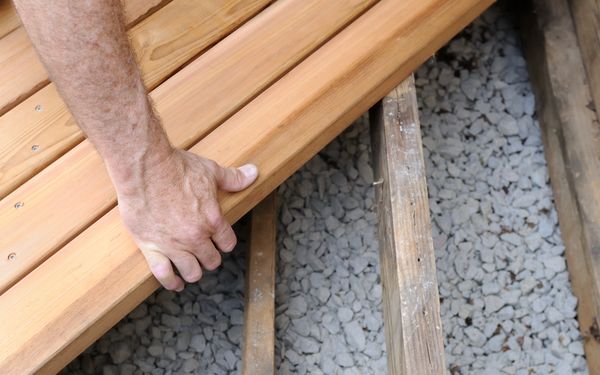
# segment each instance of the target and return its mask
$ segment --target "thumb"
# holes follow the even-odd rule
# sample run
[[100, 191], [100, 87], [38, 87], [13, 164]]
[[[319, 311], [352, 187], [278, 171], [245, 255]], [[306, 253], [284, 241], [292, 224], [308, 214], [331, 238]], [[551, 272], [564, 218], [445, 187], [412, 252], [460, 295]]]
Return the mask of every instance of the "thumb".
[[237, 192], [245, 189], [255, 181], [258, 175], [258, 170], [256, 166], [252, 164], [247, 164], [237, 168], [229, 168], [219, 167], [217, 173], [217, 184], [219, 189], [230, 192]]

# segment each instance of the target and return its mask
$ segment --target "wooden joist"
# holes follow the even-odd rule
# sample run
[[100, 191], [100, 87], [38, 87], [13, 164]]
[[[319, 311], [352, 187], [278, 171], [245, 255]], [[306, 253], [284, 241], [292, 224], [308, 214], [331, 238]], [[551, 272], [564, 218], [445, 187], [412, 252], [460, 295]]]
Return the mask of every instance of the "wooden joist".
[[250, 245], [247, 254], [247, 261], [244, 314], [244, 332], [242, 348], [242, 375], [275, 375], [275, 301], [276, 225], [277, 219], [276, 202], [276, 194], [272, 193], [252, 210]]
[[[183, 0], [174, 0], [131, 29], [129, 35], [147, 87], [152, 90], [188, 61], [224, 37], [269, 4], [272, 0], [209, 0], [205, 1]], [[17, 187], [84, 139], [84, 135], [76, 125], [53, 84], [49, 84], [0, 118], [0, 198], [4, 197]], [[0, 82], [0, 94], [5, 90], [1, 86], [18, 88], [31, 87], [20, 80], [27, 79], [36, 66], [43, 70], [30, 44], [21, 41], [11, 48], [17, 50], [25, 48], [30, 57], [20, 63], [10, 54], [3, 55], [2, 50], [6, 45], [5, 40], [0, 40], [0, 59], [11, 66], [0, 63], [0, 72], [17, 78]], [[25, 31], [21, 28], [17, 31], [26, 39]], [[26, 69], [27, 73], [19, 73], [19, 69]], [[44, 69], [44, 86], [47, 81]], [[13, 38], [13, 33], [4, 39]], [[126, 4], [137, 4], [132, 0]]]
[[434, 251], [431, 230], [426, 179], [414, 78], [411, 76], [391, 92], [370, 113], [373, 156], [376, 185], [377, 208], [379, 219], [379, 233], [381, 276], [383, 288], [384, 326], [386, 338], [388, 373], [396, 375], [407, 374], [441, 375], [446, 373], [439, 298], [437, 283]]
[[[0, 39], [0, 71], [11, 79], [4, 78], [0, 82], [0, 116], [43, 87], [48, 84], [49, 80], [46, 70], [39, 60], [33, 47], [17, 16], [17, 27], [4, 37]], [[127, 24], [131, 25], [144, 16], [161, 2], [158, 0], [123, 0]], [[14, 11], [12, 7], [6, 15], [13, 23]]]
[[596, 0], [569, 0], [574, 24], [578, 39], [579, 45], [579, 49], [583, 59], [583, 63], [586, 69], [588, 80], [587, 82], [596, 106], [600, 103], [600, 2]]
[[[318, 0], [305, 0], [275, 3], [152, 92], [151, 94], [172, 144], [182, 148], [188, 148], [211, 131], [312, 51], [372, 4], [374, 0], [332, 0], [325, 2]], [[116, 205], [116, 195], [100, 158], [89, 142], [84, 141], [0, 202], [0, 293], [11, 285], [105, 213]], [[64, 202], [70, 202], [73, 196], [78, 201], [66, 208]], [[20, 209], [15, 209], [16, 202], [22, 202]], [[16, 254], [12, 260], [7, 260], [10, 253]], [[37, 236], [28, 236], [33, 231]]]
[[[208, 157], [224, 165], [237, 165], [247, 162], [256, 162], [260, 171], [259, 179], [248, 189], [236, 194], [220, 194], [219, 198], [224, 214], [231, 223], [236, 221], [345, 128], [349, 124], [388, 92], [435, 51], [490, 5], [491, 0], [382, 0], [259, 95], [191, 148], [192, 152]], [[0, 336], [0, 373], [52, 372], [60, 368], [144, 299], [158, 286], [121, 222], [115, 207], [0, 296], [0, 332], [7, 333]], [[198, 106], [198, 98], [192, 89], [205, 75], [197, 74], [186, 80], [179, 79], [186, 68], [158, 88], [162, 96], [171, 91], [178, 92], [177, 110]], [[73, 214], [84, 201], [73, 203], [71, 195], [54, 214], [63, 211]], [[201, 107], [186, 124], [195, 123], [207, 107]], [[307, 2], [298, 0], [273, 4], [282, 6]], [[227, 80], [242, 84], [248, 76], [235, 79], [231, 77]], [[282, 14], [286, 25], [295, 14]], [[57, 219], [52, 219], [47, 228], [59, 224]], [[191, 88], [181, 98], [183, 87]], [[263, 50], [273, 53], [272, 44]]]
[[600, 255], [598, 251], [600, 247], [600, 193], [597, 187], [600, 180], [600, 132], [597, 114], [594, 107], [582, 58], [578, 47], [573, 24], [566, 0], [532, 0], [530, 11], [523, 15], [523, 34], [524, 47], [536, 99], [551, 182], [554, 194], [573, 292], [578, 298], [578, 318], [590, 374], [600, 374], [600, 337], [598, 333], [598, 319], [600, 311]]

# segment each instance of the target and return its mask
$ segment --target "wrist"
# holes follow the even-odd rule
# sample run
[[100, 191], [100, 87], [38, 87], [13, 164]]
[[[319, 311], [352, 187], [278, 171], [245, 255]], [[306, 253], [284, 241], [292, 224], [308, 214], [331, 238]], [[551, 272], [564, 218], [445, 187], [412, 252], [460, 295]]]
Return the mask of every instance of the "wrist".
[[156, 177], [152, 177], [159, 170], [164, 168], [171, 161], [176, 150], [170, 143], [158, 121], [154, 121], [142, 131], [142, 136], [133, 137], [125, 144], [117, 149], [112, 151], [109, 155], [103, 156], [110, 176], [119, 195], [136, 195], [141, 193], [152, 179]]

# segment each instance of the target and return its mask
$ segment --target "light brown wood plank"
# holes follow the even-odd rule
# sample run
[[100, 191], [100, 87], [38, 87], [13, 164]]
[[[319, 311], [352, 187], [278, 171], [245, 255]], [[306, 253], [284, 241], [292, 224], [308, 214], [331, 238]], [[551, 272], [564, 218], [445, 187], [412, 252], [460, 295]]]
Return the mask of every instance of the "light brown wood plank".
[[[224, 37], [269, 4], [272, 0], [212, 0], [206, 1], [184, 0], [175, 0], [137, 25], [129, 32], [134, 50], [140, 61], [140, 66], [148, 88], [153, 89], [188, 61]], [[84, 135], [76, 125], [53, 84], [49, 84], [0, 118], [0, 198], [4, 197], [29, 178], [83, 140]], [[40, 72], [44, 69], [35, 58], [34, 62], [38, 64]], [[23, 69], [23, 64], [18, 64], [16, 69]], [[24, 77], [15, 72], [11, 76]], [[0, 61], [2, 55], [0, 46]]]
[[[242, 106], [374, 2], [373, 0], [294, 0], [274, 4], [152, 92], [152, 97], [172, 144], [187, 149]], [[0, 293], [116, 204], [116, 196], [100, 157], [86, 140], [0, 202]], [[23, 207], [15, 209], [15, 202], [23, 202]], [[15, 253], [14, 259], [8, 262], [9, 253]], [[76, 197], [76, 204], [68, 203]]]
[[[23, 27], [20, 26], [0, 40], [0, 74], [3, 78], [0, 82], [0, 115], [5, 113], [50, 82], [45, 68], [40, 61]], [[160, 0], [145, 1], [141, 0], [123, 0], [127, 23], [131, 24], [146, 14], [153, 8], [161, 4]]]
[[532, 0], [529, 11], [523, 14], [523, 33], [524, 47], [536, 99], [544, 143], [544, 147], [559, 220], [562, 238], [565, 246], [568, 269], [572, 288], [579, 301], [577, 309], [580, 331], [585, 338], [584, 345], [590, 374], [600, 374], [600, 345], [597, 319], [599, 310], [598, 299], [598, 255], [591, 246], [598, 246], [597, 238], [592, 232], [598, 232], [598, 221], [594, 221], [600, 207], [597, 193], [590, 191], [593, 187], [588, 186], [597, 173], [587, 169], [595, 166], [593, 161], [585, 159], [597, 159], [600, 151], [593, 143], [598, 124], [596, 113], [588, 107], [591, 97], [581, 56], [577, 46], [573, 23], [565, 0], [552, 0], [547, 3]]
[[[240, 193], [219, 195], [220, 204], [228, 221], [235, 222], [353, 121], [405, 78], [434, 52], [490, 5], [491, 1], [463, 0], [382, 0], [343, 31], [257, 97], [190, 150], [228, 166], [251, 162], [257, 163], [260, 171], [259, 179], [249, 188]], [[122, 224], [115, 208], [21, 280], [0, 297], [0, 374], [25, 373], [38, 369], [48, 372], [58, 369], [149, 295], [158, 285]], [[187, 97], [190, 105], [196, 102], [196, 96]]]
[[383, 287], [384, 326], [386, 339], [388, 374], [399, 374], [442, 375], [446, 373], [438, 288], [436, 275], [435, 256], [432, 239], [427, 187], [414, 78], [411, 76], [392, 91], [370, 112], [372, 143], [379, 224], [379, 233], [381, 276]]
[[247, 263], [244, 314], [244, 334], [242, 348], [242, 375], [275, 375], [275, 304], [276, 240], [276, 193], [271, 193], [252, 210], [250, 245], [247, 255], [248, 259]]
[[11, 32], [19, 27], [20, 21], [17, 15], [11, 0], [0, 0], [0, 39], [7, 35]]
[[597, 110], [600, 100], [600, 2], [596, 0], [569, 0], [570, 6], [581, 53], [586, 70], [588, 79], [588, 85]]

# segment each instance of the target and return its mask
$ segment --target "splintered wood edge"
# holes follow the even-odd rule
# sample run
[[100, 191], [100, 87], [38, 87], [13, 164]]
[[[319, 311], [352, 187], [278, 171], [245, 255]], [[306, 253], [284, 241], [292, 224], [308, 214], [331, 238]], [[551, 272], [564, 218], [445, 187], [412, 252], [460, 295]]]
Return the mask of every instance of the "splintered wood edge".
[[390, 374], [446, 374], [439, 299], [429, 211], [425, 169], [423, 157], [414, 78], [410, 76], [388, 95], [370, 112], [377, 202], [378, 207], [381, 272], [383, 288], [384, 324], [388, 357], [388, 370]]

